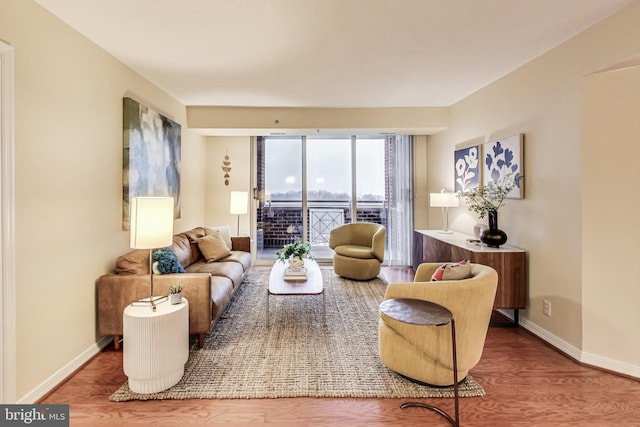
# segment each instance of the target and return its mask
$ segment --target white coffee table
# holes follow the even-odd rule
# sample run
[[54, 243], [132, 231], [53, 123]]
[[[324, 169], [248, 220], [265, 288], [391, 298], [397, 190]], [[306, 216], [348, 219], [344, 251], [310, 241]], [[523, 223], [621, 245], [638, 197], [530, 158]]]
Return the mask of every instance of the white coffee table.
[[307, 273], [307, 280], [303, 281], [289, 282], [284, 280], [285, 271], [287, 264], [279, 261], [275, 262], [272, 268], [269, 280], [269, 285], [267, 291], [266, 318], [266, 325], [269, 326], [270, 308], [270, 295], [291, 296], [301, 296], [318, 295], [322, 294], [323, 314], [323, 322], [326, 327], [326, 297], [324, 289], [321, 270], [317, 262], [313, 260], [305, 259], [304, 262]]

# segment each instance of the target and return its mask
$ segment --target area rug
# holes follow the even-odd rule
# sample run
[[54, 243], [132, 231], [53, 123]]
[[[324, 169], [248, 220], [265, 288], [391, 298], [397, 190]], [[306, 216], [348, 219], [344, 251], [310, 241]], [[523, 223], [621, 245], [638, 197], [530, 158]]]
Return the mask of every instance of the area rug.
[[[377, 331], [378, 311], [387, 283], [382, 277], [366, 282], [352, 281], [337, 276], [331, 268], [322, 268], [326, 297], [326, 327], [323, 323], [322, 308], [322, 296], [270, 296], [270, 327], [266, 326], [266, 292], [270, 270], [266, 268], [255, 268], [249, 273], [222, 317], [206, 337], [204, 348], [198, 348], [196, 339], [192, 341], [184, 376], [179, 383], [164, 392], [149, 394], [138, 394], [131, 391], [126, 383], [110, 396], [111, 401], [166, 399], [204, 399], [314, 397], [347, 398], [406, 398], [453, 397], [453, 387], [431, 387], [414, 383], [386, 368], [379, 359]], [[485, 391], [470, 375], [459, 386], [460, 397], [483, 396]]]

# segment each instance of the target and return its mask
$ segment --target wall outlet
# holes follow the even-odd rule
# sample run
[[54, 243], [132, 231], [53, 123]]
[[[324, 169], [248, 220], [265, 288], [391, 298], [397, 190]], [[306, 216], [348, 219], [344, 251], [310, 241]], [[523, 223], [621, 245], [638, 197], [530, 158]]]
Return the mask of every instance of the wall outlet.
[[551, 302], [547, 300], [543, 300], [543, 314], [549, 317], [551, 317]]

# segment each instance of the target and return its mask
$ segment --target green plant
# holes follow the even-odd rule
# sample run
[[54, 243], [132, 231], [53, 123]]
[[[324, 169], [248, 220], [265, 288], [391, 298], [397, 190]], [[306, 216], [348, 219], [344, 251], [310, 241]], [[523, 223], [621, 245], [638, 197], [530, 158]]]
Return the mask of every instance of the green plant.
[[169, 293], [171, 294], [175, 294], [180, 293], [183, 289], [183, 287], [181, 283], [180, 282], [176, 282], [169, 286]]
[[464, 197], [470, 211], [478, 214], [479, 218], [483, 218], [489, 211], [496, 211], [504, 205], [506, 197], [517, 184], [516, 178], [512, 173], [499, 178], [496, 182], [492, 181], [486, 185], [482, 186], [460, 193], [458, 197]]
[[289, 259], [293, 257], [298, 257], [302, 259], [306, 258], [313, 259], [311, 251], [311, 247], [309, 243], [297, 240], [291, 243], [284, 245], [281, 251], [276, 252], [276, 256], [279, 261], [284, 262]]

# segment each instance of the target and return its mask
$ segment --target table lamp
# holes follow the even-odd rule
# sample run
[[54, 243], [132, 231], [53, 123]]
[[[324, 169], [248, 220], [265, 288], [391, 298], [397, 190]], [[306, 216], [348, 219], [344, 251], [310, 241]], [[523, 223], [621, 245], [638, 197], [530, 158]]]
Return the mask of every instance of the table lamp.
[[456, 193], [447, 193], [444, 189], [439, 193], [430, 193], [430, 207], [441, 207], [442, 223], [442, 230], [439, 231], [442, 233], [453, 233], [448, 230], [448, 207], [459, 207], [459, 200]]
[[231, 191], [230, 198], [230, 214], [234, 215], [238, 215], [237, 224], [237, 234], [239, 237], [239, 227], [240, 215], [248, 214], [248, 192], [244, 191]]
[[153, 280], [153, 249], [166, 247], [171, 245], [173, 241], [174, 203], [173, 197], [135, 197], [131, 199], [130, 210], [130, 247], [134, 249], [149, 249], [150, 295], [149, 299], [142, 300], [149, 303], [154, 311], [156, 310], [156, 302], [167, 298], [163, 296], [154, 297]]

